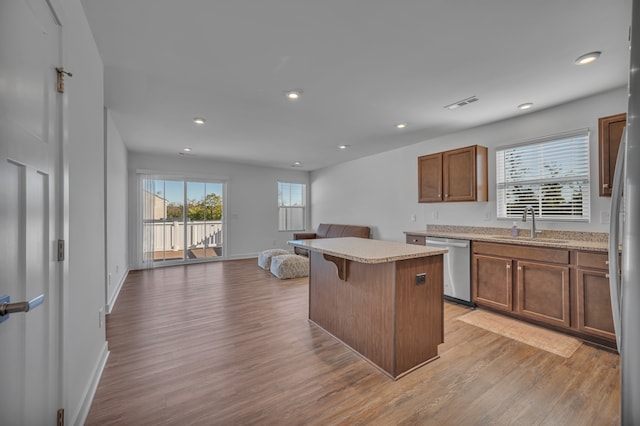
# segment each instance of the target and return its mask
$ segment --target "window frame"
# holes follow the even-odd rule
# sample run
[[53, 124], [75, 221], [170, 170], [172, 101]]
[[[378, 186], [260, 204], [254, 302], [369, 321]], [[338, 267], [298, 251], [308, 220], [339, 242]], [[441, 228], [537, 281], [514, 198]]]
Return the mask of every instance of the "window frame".
[[[277, 183], [277, 202], [278, 232], [306, 231], [307, 213], [307, 186], [305, 183], [279, 181]], [[282, 185], [289, 185], [289, 201], [291, 198], [291, 187], [300, 187], [300, 192], [302, 199], [301, 201], [302, 205], [288, 204], [283, 204], [285, 201], [282, 196]], [[291, 216], [288, 213], [295, 210], [301, 210], [300, 217], [301, 215], [302, 224], [300, 228], [299, 228], [288, 223], [287, 218]], [[283, 209], [289, 210], [284, 213], [285, 222], [283, 225]]]
[[[501, 220], [521, 220], [524, 207], [529, 204], [534, 208], [537, 220], [548, 221], [590, 222], [591, 184], [590, 161], [590, 129], [580, 129], [572, 131], [529, 140], [519, 143], [496, 148], [496, 219]], [[510, 204], [509, 200], [519, 196], [535, 198], [529, 202], [520, 199]], [[533, 176], [526, 178], [522, 177], [522, 171], [531, 168]], [[545, 199], [545, 193], [552, 197], [560, 197], [560, 204], [552, 198]], [[527, 160], [507, 158], [518, 154]], [[578, 214], [570, 213], [577, 207]], [[548, 177], [554, 173], [561, 173], [557, 176]], [[509, 173], [516, 178], [508, 178]]]

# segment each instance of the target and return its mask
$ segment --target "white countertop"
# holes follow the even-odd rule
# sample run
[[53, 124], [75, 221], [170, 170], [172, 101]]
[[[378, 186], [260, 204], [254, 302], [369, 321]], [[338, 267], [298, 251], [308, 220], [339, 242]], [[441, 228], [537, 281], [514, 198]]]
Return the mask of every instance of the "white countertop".
[[288, 244], [294, 246], [363, 263], [382, 263], [408, 259], [438, 255], [446, 253], [446, 249], [406, 244], [404, 243], [352, 237], [345, 237], [341, 238], [329, 238], [288, 241]]

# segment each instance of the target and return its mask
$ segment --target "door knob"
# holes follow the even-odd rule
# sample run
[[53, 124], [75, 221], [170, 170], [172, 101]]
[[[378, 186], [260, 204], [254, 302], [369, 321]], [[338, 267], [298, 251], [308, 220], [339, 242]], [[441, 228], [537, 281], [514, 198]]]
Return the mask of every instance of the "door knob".
[[18, 302], [14, 303], [10, 303], [10, 297], [6, 295], [0, 297], [0, 323], [8, 319], [10, 313], [28, 312], [32, 309], [40, 305], [44, 302], [44, 295], [40, 293], [40, 295], [28, 301]]

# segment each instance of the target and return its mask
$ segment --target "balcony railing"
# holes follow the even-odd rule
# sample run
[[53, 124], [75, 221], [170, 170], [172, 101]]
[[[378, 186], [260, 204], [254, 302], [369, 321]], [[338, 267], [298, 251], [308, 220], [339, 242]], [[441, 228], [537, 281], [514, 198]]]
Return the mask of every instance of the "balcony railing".
[[179, 221], [172, 222], [164, 221], [145, 221], [144, 226], [144, 259], [164, 260], [184, 258], [184, 248], [188, 248], [187, 257], [192, 258], [221, 256], [223, 243], [222, 221], [191, 221], [187, 222]]

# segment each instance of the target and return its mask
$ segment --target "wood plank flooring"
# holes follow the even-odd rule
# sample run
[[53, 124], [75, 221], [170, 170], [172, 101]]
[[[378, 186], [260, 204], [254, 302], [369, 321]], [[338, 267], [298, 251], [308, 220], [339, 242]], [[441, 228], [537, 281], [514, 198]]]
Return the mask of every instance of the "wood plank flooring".
[[366, 424], [389, 425], [619, 425], [619, 355], [583, 344], [568, 360], [454, 319], [469, 309], [453, 304], [445, 303], [445, 343], [439, 346], [440, 358], [394, 382], [313, 324], [308, 322], [308, 279], [279, 280], [259, 268], [255, 258], [130, 272], [106, 325], [110, 356], [87, 420], [86, 425], [303, 425]]

